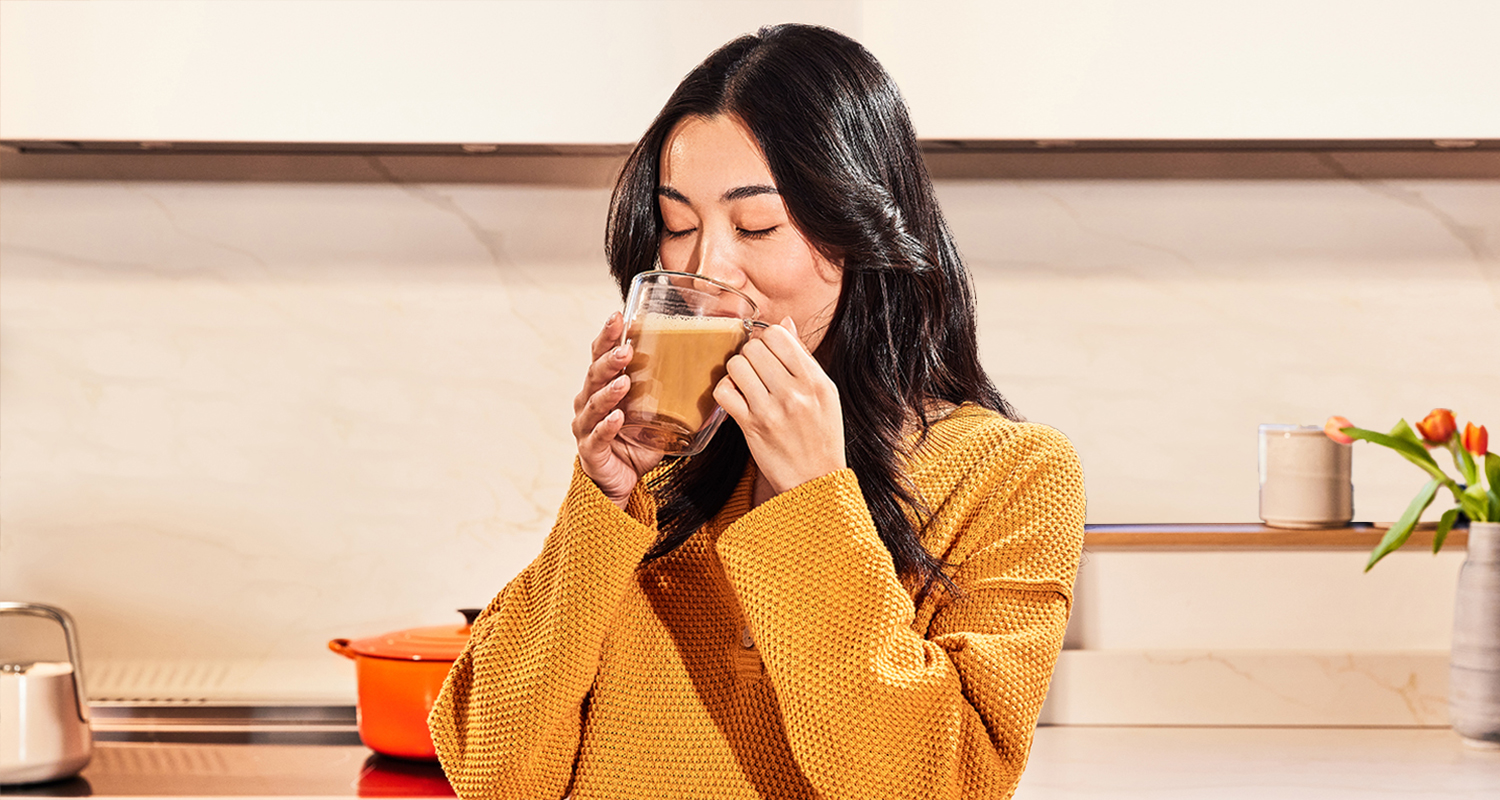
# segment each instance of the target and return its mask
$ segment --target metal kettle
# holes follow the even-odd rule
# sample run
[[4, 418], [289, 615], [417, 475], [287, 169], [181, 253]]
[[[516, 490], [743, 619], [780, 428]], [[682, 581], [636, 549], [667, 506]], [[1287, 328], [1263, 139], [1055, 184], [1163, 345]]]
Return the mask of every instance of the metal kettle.
[[93, 747], [88, 708], [81, 673], [80, 655], [74, 622], [63, 609], [41, 604], [16, 602], [0, 602], [0, 615], [19, 614], [52, 619], [61, 626], [66, 639], [69, 662], [0, 663], [0, 785], [35, 783], [70, 777], [84, 768], [90, 760]]

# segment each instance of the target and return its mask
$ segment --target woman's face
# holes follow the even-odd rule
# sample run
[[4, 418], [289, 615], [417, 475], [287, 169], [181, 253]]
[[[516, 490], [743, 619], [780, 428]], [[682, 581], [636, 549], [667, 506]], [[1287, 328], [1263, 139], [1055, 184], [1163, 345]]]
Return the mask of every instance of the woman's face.
[[792, 223], [761, 150], [748, 128], [734, 116], [722, 115], [712, 117], [688, 116], [676, 124], [663, 146], [657, 198], [664, 224], [659, 253], [663, 269], [701, 274], [739, 288], [759, 306], [761, 319], [774, 324], [790, 316], [809, 351], [820, 343], [835, 310], [842, 285], [842, 267], [826, 259]]

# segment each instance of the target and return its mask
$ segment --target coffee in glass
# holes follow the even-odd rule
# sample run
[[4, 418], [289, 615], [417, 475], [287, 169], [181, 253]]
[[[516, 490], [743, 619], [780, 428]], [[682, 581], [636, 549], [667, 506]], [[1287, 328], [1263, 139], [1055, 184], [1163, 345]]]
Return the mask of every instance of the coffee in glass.
[[619, 437], [632, 444], [673, 456], [693, 455], [702, 450], [726, 416], [713, 398], [713, 390], [726, 373], [726, 363], [747, 340], [752, 330], [767, 326], [753, 319], [759, 311], [749, 297], [729, 286], [695, 274], [657, 270], [639, 274], [633, 279], [626, 305], [624, 341], [631, 342], [634, 352], [626, 371], [631, 385], [620, 405], [625, 417]]

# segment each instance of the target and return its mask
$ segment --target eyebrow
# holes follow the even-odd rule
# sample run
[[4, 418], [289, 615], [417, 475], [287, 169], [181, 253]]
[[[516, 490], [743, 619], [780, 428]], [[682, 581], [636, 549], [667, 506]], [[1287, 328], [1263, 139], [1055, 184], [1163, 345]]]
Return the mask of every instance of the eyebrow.
[[[737, 187], [724, 193], [720, 200], [729, 202], [759, 195], [779, 195], [777, 188], [770, 185], [757, 184]], [[692, 205], [687, 197], [677, 190], [669, 186], [658, 186], [655, 193], [659, 196], [685, 204]]]

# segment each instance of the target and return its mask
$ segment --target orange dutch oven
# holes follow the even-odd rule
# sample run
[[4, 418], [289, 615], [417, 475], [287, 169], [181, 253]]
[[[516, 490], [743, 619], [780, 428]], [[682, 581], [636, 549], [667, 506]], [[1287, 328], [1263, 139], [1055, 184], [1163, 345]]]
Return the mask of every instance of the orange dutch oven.
[[459, 656], [469, 637], [472, 621], [480, 614], [480, 609], [459, 609], [465, 617], [465, 625], [415, 628], [356, 640], [334, 639], [327, 644], [331, 650], [355, 661], [358, 692], [357, 718], [360, 740], [373, 751], [394, 757], [419, 760], [436, 760], [436, 754], [427, 726], [427, 718], [454, 660]]

